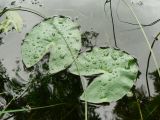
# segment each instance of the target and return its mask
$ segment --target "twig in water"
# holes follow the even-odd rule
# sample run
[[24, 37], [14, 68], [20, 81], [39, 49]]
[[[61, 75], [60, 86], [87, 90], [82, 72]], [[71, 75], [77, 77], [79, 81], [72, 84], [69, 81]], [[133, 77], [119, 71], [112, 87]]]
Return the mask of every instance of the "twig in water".
[[119, 48], [118, 47], [115, 33], [115, 26], [113, 17], [112, 4], [112, 0], [106, 0], [106, 2], [104, 4], [104, 10], [106, 15], [105, 5], [108, 3], [110, 3], [110, 10], [112, 23], [113, 37], [114, 37], [115, 47]]
[[[120, 22], [132, 25], [137, 26], [140, 24], [132, 23], [127, 21], [121, 20], [118, 13], [118, 9], [120, 4], [120, 0], [119, 0], [116, 10], [117, 17]], [[148, 24], [141, 24], [142, 27], [147, 27], [152, 26], [158, 23], [159, 21], [160, 23], [160, 18], [158, 18], [158, 19]], [[136, 29], [140, 29], [140, 27], [138, 28], [134, 28]]]

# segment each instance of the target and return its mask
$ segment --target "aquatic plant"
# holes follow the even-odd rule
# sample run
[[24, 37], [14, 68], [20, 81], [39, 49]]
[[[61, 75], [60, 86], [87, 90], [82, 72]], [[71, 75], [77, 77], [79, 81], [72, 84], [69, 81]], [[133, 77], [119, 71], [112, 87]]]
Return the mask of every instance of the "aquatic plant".
[[[83, 94], [81, 98], [82, 100], [90, 102], [97, 103], [116, 101], [123, 97], [130, 89], [133, 86], [137, 76], [138, 70], [136, 59], [124, 52], [110, 48], [103, 49], [94, 47], [92, 52], [86, 52], [87, 56], [90, 60], [90, 62], [83, 60], [84, 59], [80, 60], [85, 53], [80, 54], [79, 52], [81, 48], [81, 34], [79, 30], [79, 25], [77, 24], [67, 17], [63, 16], [54, 16], [56, 17], [46, 19], [34, 27], [31, 32], [27, 34], [25, 39], [22, 45], [22, 56], [24, 64], [29, 68], [33, 66], [39, 62], [43, 57], [46, 53], [50, 53], [49, 64], [49, 70], [51, 74], [59, 72], [71, 66], [70, 71], [72, 73], [80, 76], [80, 78], [82, 74], [84, 76], [89, 75], [89, 76], [97, 74], [104, 74], [98, 76], [89, 86]], [[84, 66], [91, 63], [89, 62], [98, 64], [101, 66], [93, 65], [92, 63], [90, 68], [83, 73], [83, 70], [80, 68]], [[96, 96], [94, 89], [96, 90], [100, 89], [102, 93], [98, 98], [94, 102], [94, 96]], [[26, 111], [30, 109], [24, 108], [25, 109], [10, 110], [9, 109], [8, 113], [13, 112]], [[13, 104], [17, 99], [14, 97], [7, 106], [9, 106], [13, 109], [14, 109]], [[109, 89], [113, 88], [113, 90], [110, 94], [106, 94], [105, 88]], [[86, 103], [85, 108], [85, 119], [87, 120], [87, 110]], [[106, 83], [104, 84], [98, 84], [98, 86], [95, 86], [96, 81]], [[1, 111], [1, 116], [3, 113], [7, 113], [6, 108]], [[86, 64], [76, 63], [82, 61], [88, 63]], [[122, 95], [116, 92], [121, 90]], [[119, 89], [114, 89], [118, 86], [116, 85], [120, 85]], [[33, 110], [38, 108], [31, 107], [32, 111]], [[119, 70], [115, 70], [116, 67], [120, 68]], [[90, 92], [95, 94], [90, 96]], [[103, 54], [109, 54], [108, 57]], [[99, 63], [100, 58], [103, 60]], [[102, 94], [103, 94], [104, 99], [102, 99]], [[111, 83], [109, 79], [113, 80]], [[96, 58], [92, 60], [92, 57]], [[23, 94], [26, 91], [22, 91]], [[80, 67], [79, 64], [83, 65]], [[17, 98], [19, 99], [22, 95]], [[122, 58], [124, 60], [119, 60]], [[106, 63], [105, 65], [102, 63]], [[92, 71], [94, 72], [87, 72]], [[29, 88], [25, 89], [28, 90]], [[17, 9], [12, 9], [15, 10]], [[88, 91], [89, 88], [89, 93]]]
[[32, 31], [28, 34], [27, 34], [25, 39], [22, 45], [22, 55], [23, 61], [26, 66], [26, 67], [30, 67], [37, 63], [37, 62], [41, 60], [44, 55], [49, 52], [50, 53], [50, 57], [49, 64], [50, 73], [56, 73], [62, 70], [67, 68], [74, 60], [78, 55], [79, 51], [81, 47], [81, 34], [79, 30], [79, 25], [75, 23], [70, 19], [67, 17], [60, 16], [58, 17], [59, 16], [51, 18], [45, 20], [39, 24], [34, 27]]
[[[77, 59], [76, 61], [79, 69], [79, 72], [84, 76], [90, 76], [98, 74], [102, 74], [97, 77], [96, 77], [87, 88], [81, 97], [82, 100], [86, 100], [89, 102], [96, 103], [111, 102], [119, 100], [121, 98], [130, 91], [131, 87], [133, 86], [138, 74], [138, 66], [136, 60], [136, 59], [124, 52], [111, 48], [102, 49], [98, 48], [95, 47], [91, 52], [82, 53]], [[69, 69], [71, 73], [78, 75], [76, 68], [74, 63]], [[86, 98], [85, 96], [84, 94], [86, 94]]]
[[0, 26], [0, 31], [3, 32], [7, 33], [12, 27], [18, 32], [20, 32], [22, 29], [23, 25], [23, 21], [20, 15], [15, 11], [9, 11], [5, 12], [6, 17], [2, 20], [4, 21], [1, 21]]
[[[38, 75], [36, 75], [36, 78], [30, 79], [32, 83], [28, 86], [27, 91], [21, 91], [28, 93], [22, 97], [22, 95], [12, 101], [7, 109], [9, 110], [4, 109], [0, 112], [1, 116], [4, 113], [11, 113], [16, 116], [16, 119], [24, 119], [31, 116], [32, 117], [27, 119], [31, 119], [75, 119], [77, 115], [79, 119], [83, 119], [83, 114], [78, 114], [84, 111], [79, 111], [82, 106], [78, 104], [82, 103], [77, 99], [81, 94], [80, 98], [86, 102], [96, 103], [100, 103], [116, 101], [120, 99], [124, 100], [127, 94], [133, 86], [138, 75], [138, 69], [137, 60], [126, 52], [119, 49], [109, 48], [99, 48], [94, 45], [89, 41], [82, 41], [84, 36], [83, 35], [81, 40], [81, 34], [79, 29], [79, 25], [66, 16], [56, 16], [52, 18], [47, 18], [38, 14], [40, 13], [32, 12], [38, 15], [45, 19], [34, 27], [31, 32], [27, 33], [22, 45], [22, 56], [24, 64], [28, 68], [35, 67], [42, 60], [45, 55], [49, 53], [49, 64], [47, 66], [50, 70], [46, 69], [51, 73], [45, 72], [46, 77], [39, 71], [37, 71]], [[141, 115], [133, 119], [149, 119], [150, 116], [146, 118], [145, 114], [146, 108], [143, 112], [143, 108], [141, 111], [142, 104], [140, 102], [141, 98], [139, 96], [137, 97], [136, 91], [133, 91], [134, 95], [134, 104], [138, 110], [135, 115]], [[129, 7], [135, 16], [148, 44], [150, 50], [153, 55], [154, 60], [157, 68], [158, 65], [155, 57], [146, 35], [138, 19], [130, 7]], [[118, 48], [116, 39], [114, 23], [112, 12], [112, 2], [107, 0], [105, 4], [109, 2], [110, 4], [113, 28], [113, 32], [115, 43], [115, 47]], [[82, 90], [81, 86], [80, 81], [82, 77], [87, 78], [89, 81], [86, 89]], [[155, 106], [151, 107], [146, 107], [152, 110], [146, 114], [152, 115], [152, 111], [154, 112], [154, 109], [159, 107]], [[58, 115], [65, 114], [66, 109], [71, 109], [68, 114], [64, 118]], [[82, 47], [81, 44], [87, 48], [91, 48], [90, 50], [85, 52], [81, 51]], [[37, 114], [42, 113], [46, 116], [41, 118]], [[18, 32], [18, 25], [13, 24]], [[61, 104], [64, 100], [65, 103], [67, 100], [67, 105]], [[20, 10], [20, 8], [13, 8], [12, 10]], [[132, 103], [127, 104], [127, 109]], [[65, 107], [63, 112], [61, 105]], [[87, 120], [87, 116], [85, 113], [85, 120]], [[93, 76], [95, 79], [88, 79]], [[73, 92], [78, 90], [78, 94]], [[17, 112], [22, 112], [25, 114], [20, 114]], [[51, 115], [50, 112], [54, 113], [54, 116]], [[18, 104], [20, 100], [22, 104]], [[26, 106], [25, 108], [21, 108], [22, 106]], [[122, 108], [125, 104], [123, 102]], [[69, 115], [72, 113], [76, 115]], [[72, 78], [74, 75], [74, 81]], [[43, 99], [47, 96], [47, 99]], [[99, 118], [95, 117], [96, 120]], [[8, 29], [3, 31], [8, 31]], [[77, 84], [72, 84], [74, 82]], [[46, 107], [49, 111], [45, 109]], [[73, 93], [73, 97], [71, 94]], [[81, 96], [82, 91], [83, 93]]]
[[[97, 77], [87, 89], [86, 92], [86, 100], [83, 93], [81, 99], [85, 100], [89, 102], [97, 103], [108, 102], [116, 101], [124, 96], [130, 89], [134, 84], [134, 80], [136, 79], [138, 71], [138, 67], [135, 59], [129, 55], [123, 52], [116, 50], [110, 48], [104, 49], [93, 48], [93, 52], [83, 53], [78, 56], [79, 51], [81, 48], [81, 41], [80, 32], [78, 29], [78, 25], [70, 20], [69, 18], [65, 17], [53, 17], [42, 22], [34, 27], [32, 31], [28, 33], [22, 45], [22, 56], [24, 63], [27, 67], [30, 67], [37, 63], [47, 52], [50, 52], [49, 69], [50, 73], [56, 73], [66, 68], [71, 64], [70, 72], [77, 75], [90, 76], [96, 74], [104, 73], [99, 77]], [[72, 66], [71, 63], [75, 63]], [[114, 89], [111, 91], [108, 89]], [[119, 86], [118, 88], [117, 90], [117, 86]]]

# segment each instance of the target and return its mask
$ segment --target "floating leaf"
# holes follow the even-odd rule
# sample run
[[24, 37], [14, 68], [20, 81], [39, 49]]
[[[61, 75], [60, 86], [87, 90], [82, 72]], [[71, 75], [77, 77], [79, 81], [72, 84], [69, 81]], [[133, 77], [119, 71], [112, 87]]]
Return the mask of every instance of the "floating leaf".
[[[82, 100], [85, 100], [89, 102], [95, 103], [110, 102], [119, 100], [121, 98], [130, 91], [131, 88], [134, 84], [138, 71], [138, 66], [136, 60], [131, 56], [124, 52], [110, 48], [105, 49], [95, 48], [90, 52], [82, 53], [76, 61], [80, 74], [84, 76], [89, 76], [102, 73], [102, 75], [100, 75], [94, 79], [92, 83], [86, 88], [85, 94], [83, 93], [81, 97]], [[70, 69], [70, 72], [74, 74], [78, 75], [78, 73], [75, 64], [73, 64]]]
[[6, 14], [6, 18], [0, 23], [0, 30], [6, 33], [7, 32], [8, 32], [11, 26], [12, 24], [13, 26], [17, 32], [20, 32], [22, 29], [23, 25], [23, 21], [21, 17], [17, 12], [13, 11], [8, 11], [4, 14]]
[[37, 62], [41, 60], [44, 55], [49, 52], [50, 54], [49, 65], [50, 73], [55, 73], [60, 71], [64, 69], [70, 65], [74, 60], [77, 56], [81, 47], [81, 34], [79, 30], [79, 26], [70, 19], [67, 17], [54, 17], [46, 20], [35, 26], [32, 30], [26, 37], [23, 43], [22, 48], [22, 56], [24, 63], [26, 67], [30, 67], [37, 63]]

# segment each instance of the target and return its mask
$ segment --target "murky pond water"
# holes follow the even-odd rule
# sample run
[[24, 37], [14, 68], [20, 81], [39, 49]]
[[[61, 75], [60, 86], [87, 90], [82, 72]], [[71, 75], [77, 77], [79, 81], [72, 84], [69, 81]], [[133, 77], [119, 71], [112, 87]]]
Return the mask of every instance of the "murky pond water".
[[[3, 66], [6, 70], [6, 74], [8, 75], [10, 79], [16, 79], [16, 84], [23, 84], [27, 83], [31, 75], [34, 76], [33, 79], [38, 79], [42, 81], [37, 81], [32, 85], [34, 86], [30, 92], [31, 95], [26, 96], [26, 99], [22, 99], [15, 101], [13, 105], [9, 108], [18, 108], [22, 108], [26, 103], [35, 106], [42, 106], [62, 102], [60, 103], [66, 102], [68, 104], [52, 109], [46, 111], [44, 110], [39, 110], [35, 112], [27, 113], [21, 113], [13, 114], [12, 119], [21, 120], [37, 120], [41, 119], [58, 120], [62, 119], [69, 120], [80, 120], [84, 119], [84, 109], [83, 103], [80, 102], [78, 98], [82, 92], [81, 84], [79, 80], [76, 76], [73, 78], [64, 71], [56, 76], [45, 76], [41, 70], [37, 72], [36, 67], [32, 72], [25, 70], [22, 62], [21, 51], [20, 47], [23, 39], [25, 38], [25, 34], [29, 32], [35, 24], [39, 23], [42, 19], [42, 18], [34, 14], [22, 11], [19, 12], [23, 19], [25, 24], [21, 33], [18, 33], [14, 31], [10, 32], [5, 35], [3, 34], [1, 35], [3, 44], [0, 45], [0, 58]], [[110, 46], [114, 47], [114, 40], [112, 30], [112, 26], [110, 14], [109, 4], [106, 4], [106, 15], [104, 12], [104, 6], [105, 0], [36, 0], [18, 0], [14, 3], [9, 0], [0, 0], [0, 8], [20, 6], [30, 8], [37, 11], [43, 15], [49, 17], [57, 15], [61, 15], [68, 16], [72, 18], [78, 22], [81, 26], [81, 32], [90, 31], [94, 31], [100, 35], [93, 40], [97, 41], [97, 46], [105, 47]], [[118, 47], [134, 56], [138, 61], [141, 74], [137, 81], [135, 85], [137, 89], [143, 90], [144, 95], [148, 96], [147, 91], [145, 73], [149, 51], [147, 44], [140, 29], [134, 29], [140, 26], [127, 24], [119, 21], [127, 21], [133, 23], [137, 23], [135, 19], [125, 4], [120, 0], [112, 0], [112, 5], [114, 22], [115, 26], [115, 33], [117, 40]], [[128, 120], [126, 110], [124, 114], [122, 107], [125, 101], [127, 106], [133, 105], [134, 106], [131, 98], [125, 98], [119, 103], [119, 107], [115, 108], [117, 104], [116, 102], [110, 103], [110, 105], [106, 104], [98, 105], [89, 105], [89, 114], [90, 114], [88, 119], [93, 120], [119, 120], [121, 119]], [[142, 24], [148, 24], [160, 18], [160, 0], [128, 0], [128, 3], [132, 5], [139, 19]], [[154, 39], [154, 38], [160, 31], [159, 27], [160, 23], [158, 22], [151, 26], [145, 27], [144, 29], [151, 43]], [[157, 41], [154, 47], [154, 51], [159, 64], [160, 64], [160, 53], [159, 51], [160, 45]], [[152, 97], [156, 95], [154, 81], [150, 79], [149, 81], [151, 93]], [[152, 59], [151, 59], [149, 71], [152, 72], [157, 69], [156, 68]], [[139, 116], [139, 114], [132, 114], [133, 110], [128, 116], [136, 115]], [[42, 118], [37, 117], [41, 114], [44, 114]], [[37, 68], [42, 68], [41, 63]], [[46, 89], [47, 87], [50, 93], [50, 95]], [[36, 90], [37, 91], [42, 94], [37, 94]], [[132, 119], [140, 119], [139, 117]], [[48, 118], [43, 117], [48, 115]], [[48, 80], [49, 84], [46, 84]], [[17, 116], [14, 119], [14, 115]], [[72, 82], [69, 81], [70, 78]], [[70, 105], [71, 101], [73, 103]], [[160, 118], [155, 118], [157, 120]], [[42, 63], [46, 61], [44, 60]], [[140, 96], [143, 94], [139, 94]], [[126, 102], [127, 100], [130, 102]], [[138, 111], [138, 107], [136, 110]], [[61, 84], [64, 83], [65, 85]], [[126, 108], [131, 109], [133, 108]], [[55, 113], [52, 115], [50, 114]]]

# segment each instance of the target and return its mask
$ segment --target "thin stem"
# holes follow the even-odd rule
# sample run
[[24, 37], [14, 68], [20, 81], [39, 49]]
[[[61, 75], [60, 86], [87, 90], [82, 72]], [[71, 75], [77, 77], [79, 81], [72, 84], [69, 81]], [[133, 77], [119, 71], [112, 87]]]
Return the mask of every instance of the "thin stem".
[[12, 102], [13, 100], [14, 102], [15, 98], [14, 96], [5, 107], [5, 109], [4, 107], [2, 111], [0, 111], [0, 117], [4, 116], [3, 115], [3, 113], [5, 113], [5, 111]]
[[[148, 73], [150, 62], [151, 55], [151, 51], [150, 51], [147, 62], [146, 75], [146, 80], [147, 86], [149, 97], [151, 97], [150, 92], [148, 81]], [[159, 35], [160, 37], [160, 31], [155, 38], [154, 39], [154, 40], [151, 45], [151, 49], [153, 49], [155, 43], [158, 39]]]
[[[133, 23], [127, 21], [121, 20], [118, 14], [118, 10], [120, 2], [120, 0], [118, 2], [118, 4], [116, 10], [117, 17], [120, 22], [132, 25], [137, 26], [139, 26], [139, 24]], [[144, 27], [147, 27], [152, 26], [158, 23], [159, 21], [160, 23], [160, 18], [158, 18], [158, 19], [148, 24], [140, 24]], [[139, 29], [139, 28], [138, 27], [138, 29]]]
[[115, 28], [113, 16], [112, 7], [112, 0], [110, 0], [110, 10], [111, 14], [112, 26], [113, 34], [115, 45], [115, 47], [119, 47], [117, 45], [117, 42], [115, 32]]
[[[151, 55], [151, 51], [150, 50], [147, 62], [146, 75], [145, 73], [146, 79], [147, 87], [149, 98], [151, 97], [150, 89], [149, 86], [148, 77], [148, 73], [150, 62]], [[152, 50], [155, 43], [156, 39], [155, 38], [151, 45], [151, 48]]]
[[0, 13], [0, 17], [4, 15], [7, 11], [24, 11], [32, 13], [39, 16], [40, 17], [44, 18], [45, 20], [46, 17], [38, 12], [38, 11], [33, 10], [28, 8], [22, 7], [15, 7], [13, 8], [4, 8], [4, 10]]
[[140, 106], [140, 102], [135, 93], [136, 100], [137, 102], [136, 101], [138, 108], [141, 120], [144, 120], [143, 117], [142, 111]]
[[146, 120], [147, 120], [149, 116], [153, 114], [153, 112], [155, 112], [159, 107], [159, 105], [157, 105], [157, 107], [156, 105], [152, 111], [151, 109], [148, 115], [147, 114]]
[[67, 103], [61, 103], [57, 104], [51, 105], [39, 107], [28, 108], [16, 109], [12, 110], [0, 111], [0, 114], [11, 113], [22, 112], [31, 110], [35, 110], [49, 108], [54, 107], [62, 105], [65, 105]]
[[1, 93], [0, 94], [1, 95], [6, 94], [8, 92], [3, 92]]
[[118, 49], [117, 42], [115, 32], [115, 28], [113, 16], [112, 7], [112, 0], [106, 0], [104, 4], [104, 11], [106, 16], [106, 12], [105, 5], [108, 3], [110, 3], [110, 12], [112, 24], [113, 35], [114, 39], [115, 47], [117, 47]]
[[[105, 16], [107, 18], [107, 12], [106, 12], [106, 4], [110, 2], [110, 0], [106, 0], [103, 7], [103, 10], [104, 10]], [[111, 44], [110, 44], [111, 42], [110, 42], [110, 39], [107, 39], [108, 46], [111, 47]], [[106, 19], [107, 20], [107, 19]], [[107, 21], [108, 22], [108, 21]]]
[[[81, 75], [79, 70], [78, 65], [76, 61], [76, 59], [73, 53], [72, 52], [72, 51], [68, 43], [63, 35], [58, 29], [55, 25], [54, 26], [57, 31], [62, 37], [67, 46], [68, 49], [72, 57], [73, 61], [74, 62], [78, 73], [81, 79]], [[88, 111], [87, 113], [88, 110], [87, 105], [88, 107], [87, 102], [85, 98], [85, 120], [88, 120]], [[84, 94], [86, 99], [86, 94], [84, 89]], [[80, 83], [83, 83], [82, 79], [83, 80], [82, 78], [81, 80], [82, 82]], [[83, 85], [82, 84], [82, 86], [83, 86]]]
[[63, 120], [69, 115], [70, 115], [77, 106], [73, 107], [68, 113], [67, 112], [65, 116], [62, 116], [61, 120]]

